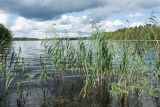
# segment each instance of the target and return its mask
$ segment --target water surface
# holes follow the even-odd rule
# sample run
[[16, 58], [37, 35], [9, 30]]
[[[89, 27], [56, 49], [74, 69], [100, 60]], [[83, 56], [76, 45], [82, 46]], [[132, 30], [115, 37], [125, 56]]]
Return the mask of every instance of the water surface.
[[[23, 99], [26, 104], [24, 105], [27, 107], [78, 107], [76, 106], [83, 107], [118, 107], [117, 103], [118, 103], [116, 98], [114, 98], [110, 101], [107, 94], [105, 90], [105, 84], [104, 86], [104, 90], [99, 88], [100, 92], [91, 92], [91, 96], [90, 94], [87, 99], [79, 99], [79, 97], [82, 87], [83, 89], [84, 78], [80, 76], [78, 77], [73, 77], [73, 73], [71, 76], [55, 77], [51, 79], [49, 79], [47, 84], [43, 85], [39, 79], [40, 72], [42, 71], [42, 60], [44, 65], [48, 68], [48, 72], [52, 72], [52, 68], [50, 70], [51, 62], [50, 58], [46, 56], [44, 47], [41, 45], [42, 41], [14, 41], [13, 43], [13, 47], [14, 49], [17, 54], [19, 53], [21, 58], [25, 59], [23, 61], [18, 63], [23, 63], [23, 74], [22, 78], [15, 79], [11, 86], [10, 91], [9, 89], [8, 105], [5, 107], [17, 107], [17, 103], [18, 101]], [[158, 53], [153, 46], [147, 50], [146, 55], [144, 58], [145, 63], [146, 63], [151, 70], [155, 69], [156, 62], [158, 54]], [[142, 103], [141, 107], [156, 107], [155, 101], [150, 97], [146, 95], [143, 95], [141, 103]], [[23, 82], [25, 87], [23, 92], [20, 94], [16, 92], [16, 82]], [[114, 66], [118, 65], [121, 59], [122, 55], [123, 51], [119, 51], [122, 52], [122, 53], [116, 53], [113, 62]], [[121, 49], [122, 46], [118, 43], [114, 42], [113, 45], [114, 49], [117, 50]], [[130, 104], [130, 107], [136, 107], [136, 105], [134, 104]], [[73, 43], [76, 47], [77, 42], [78, 41], [73, 41]], [[89, 41], [85, 41], [87, 45], [87, 43]], [[129, 99], [133, 100], [133, 97]], [[31, 82], [29, 82], [30, 80], [31, 78]]]

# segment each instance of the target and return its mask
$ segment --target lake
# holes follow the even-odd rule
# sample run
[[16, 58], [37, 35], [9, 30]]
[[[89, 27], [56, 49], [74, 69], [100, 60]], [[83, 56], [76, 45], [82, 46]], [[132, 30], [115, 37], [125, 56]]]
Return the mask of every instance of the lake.
[[[12, 69], [12, 73], [16, 71], [15, 76], [8, 91], [7, 101], [6, 107], [64, 107], [123, 107], [123, 105], [119, 105], [119, 100], [114, 96], [109, 99], [110, 95], [106, 94], [108, 93], [105, 87], [107, 87], [106, 83], [109, 82], [104, 80], [103, 85], [99, 88], [95, 88], [98, 90], [89, 90], [87, 96], [88, 97], [83, 98], [80, 93], [84, 87], [84, 83], [86, 80], [86, 76], [90, 76], [87, 78], [92, 78], [92, 74], [85, 75], [81, 72], [80, 72], [75, 69], [67, 69], [63, 72], [59, 74], [52, 72], [56, 69], [52, 67], [52, 58], [45, 53], [47, 52], [41, 41], [14, 41], [12, 45], [16, 54], [20, 56], [19, 63], [16, 58], [15, 62], [18, 63], [15, 68]], [[159, 56], [159, 53], [154, 46], [150, 46], [145, 52], [145, 56], [143, 56], [144, 66], [143, 68], [148, 71], [145, 73], [146, 77], [148, 72], [155, 71], [159, 73], [159, 68], [156, 68], [157, 60]], [[129, 107], [154, 107], [159, 106], [159, 98], [156, 102], [154, 97], [153, 98], [145, 93], [140, 96], [140, 103], [136, 106], [136, 96], [132, 95], [134, 92], [127, 98], [129, 99]], [[116, 42], [112, 45], [115, 52], [114, 57], [112, 61], [113, 67], [115, 70], [119, 67], [121, 62], [123, 59], [123, 48], [122, 50], [123, 45]], [[152, 78], [152, 80], [158, 89], [160, 86], [160, 80], [156, 80], [159, 78]], [[136, 61], [133, 63], [128, 59], [128, 66], [130, 70], [136, 69], [129, 65], [134, 64]], [[77, 41], [72, 41], [75, 47], [77, 47]], [[112, 82], [116, 81], [114, 76], [111, 80]], [[89, 43], [85, 39], [85, 44]], [[127, 48], [132, 50], [132, 46]], [[97, 50], [93, 46], [93, 51]], [[135, 57], [135, 60], [139, 61], [137, 57]], [[118, 53], [117, 50], [121, 50]], [[95, 55], [94, 51], [92, 55]], [[46, 75], [45, 72], [49, 72]], [[66, 56], [68, 54], [65, 52]], [[19, 76], [19, 72], [21, 72], [20, 74]], [[130, 59], [133, 57], [129, 58]]]

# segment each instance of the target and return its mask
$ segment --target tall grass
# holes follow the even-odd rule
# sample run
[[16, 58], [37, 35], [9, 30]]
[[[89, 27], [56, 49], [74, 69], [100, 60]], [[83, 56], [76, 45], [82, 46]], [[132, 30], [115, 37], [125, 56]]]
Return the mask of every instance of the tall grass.
[[[149, 34], [146, 39], [142, 41], [138, 39], [134, 41], [128, 41], [128, 33], [123, 34], [127, 37], [124, 40], [120, 41], [105, 40], [105, 34], [100, 32], [99, 28], [95, 24], [93, 30], [94, 39], [84, 40], [78, 40], [77, 44], [70, 40], [56, 40], [52, 39], [52, 41], [44, 41], [46, 49], [46, 53], [52, 58], [53, 68], [55, 72], [63, 71], [63, 74], [69, 68], [73, 72], [77, 72], [77, 68], [80, 71], [82, 76], [85, 77], [84, 86], [81, 91], [80, 94], [81, 97], [87, 97], [93, 91], [97, 90], [97, 93], [102, 95], [105, 94], [108, 100], [115, 97], [119, 99], [119, 103], [124, 107], [129, 105], [129, 96], [133, 94], [137, 97], [137, 104], [138, 104], [142, 95], [145, 94], [153, 96], [158, 97], [159, 92], [160, 90], [158, 89], [159, 85], [155, 86], [155, 82], [153, 81], [153, 77], [152, 73], [154, 72], [146, 62], [147, 53], [150, 48], [147, 41], [151, 39]], [[157, 78], [159, 78], [159, 53], [155, 55], [158, 57], [155, 67], [157, 67], [156, 72]], [[159, 52], [159, 44], [153, 45], [157, 50], [155, 51]], [[114, 64], [118, 61], [118, 66]], [[99, 91], [106, 93], [98, 93], [98, 89]], [[144, 33], [140, 33], [139, 36], [140, 36]], [[117, 50], [116, 47], [121, 47]], [[118, 56], [121, 58], [117, 59], [117, 57]], [[154, 32], [151, 33], [155, 35]], [[107, 90], [103, 92], [102, 90]]]
[[[0, 65], [0, 106], [5, 106], [6, 100], [8, 99], [6, 99], [8, 92], [10, 86], [12, 81], [13, 81], [14, 77], [12, 71], [11, 73], [11, 68], [13, 64], [13, 61], [15, 57], [15, 53], [11, 53], [13, 54], [11, 56], [10, 54], [12, 50], [11, 49], [10, 43], [1, 42], [0, 47], [1, 58]], [[8, 64], [8, 60], [10, 59], [10, 61]]]
[[[8, 103], [7, 104], [8, 98], [7, 100], [8, 92], [10, 88], [13, 83], [11, 82], [15, 82], [14, 79], [16, 78], [16, 74], [18, 74], [18, 76], [21, 76], [21, 81], [22, 79], [22, 72], [25, 70], [20, 70], [23, 69], [23, 59], [21, 54], [21, 50], [19, 47], [19, 53], [16, 53], [13, 46], [12, 47], [12, 42], [7, 43], [5, 42], [1, 42], [0, 49], [1, 60], [0, 61], [0, 106], [5, 107], [6, 107]], [[20, 67], [21, 69], [19, 69]]]

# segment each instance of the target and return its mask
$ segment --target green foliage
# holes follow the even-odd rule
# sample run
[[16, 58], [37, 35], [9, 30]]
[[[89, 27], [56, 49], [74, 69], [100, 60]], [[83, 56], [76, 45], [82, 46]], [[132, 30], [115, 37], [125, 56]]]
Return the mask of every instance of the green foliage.
[[6, 68], [4, 65], [0, 65], [0, 79], [4, 80], [4, 94], [7, 94], [9, 87], [10, 86], [12, 81], [13, 81], [14, 78], [12, 74], [10, 69]]
[[160, 26], [149, 24], [147, 24], [143, 26], [139, 26], [127, 28], [123, 28], [113, 32], [104, 32], [105, 39], [118, 40], [126, 40], [124, 39], [131, 40], [160, 40]]
[[0, 24], [0, 41], [3, 41], [1, 40], [6, 41], [11, 41], [12, 39], [12, 33], [9, 29], [4, 26], [5, 25]]

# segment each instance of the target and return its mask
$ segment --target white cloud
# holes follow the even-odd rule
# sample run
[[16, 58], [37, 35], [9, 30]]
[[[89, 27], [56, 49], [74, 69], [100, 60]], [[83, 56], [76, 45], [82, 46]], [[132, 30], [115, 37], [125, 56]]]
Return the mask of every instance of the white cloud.
[[102, 29], [105, 29], [103, 30], [108, 32], [109, 31], [114, 31], [118, 29], [123, 27], [124, 25], [124, 23], [118, 19], [117, 20], [111, 21], [102, 21], [101, 20], [100, 25], [102, 25]]
[[[77, 36], [77, 33], [80, 32], [83, 34], [87, 35], [92, 32], [92, 30], [90, 22], [90, 18], [87, 18], [89, 17], [85, 15], [80, 17], [77, 17], [69, 15], [62, 15], [61, 18], [60, 18], [56, 20], [45, 21], [41, 22], [41, 21], [30, 20], [22, 17], [18, 17], [15, 21], [15, 22], [11, 28], [11, 29], [15, 35], [16, 36], [20, 37], [21, 36], [34, 37], [43, 38], [50, 35], [54, 33], [58, 33], [62, 35], [63, 35], [66, 33], [68, 33], [68, 36]], [[124, 23], [120, 20], [118, 19], [116, 20], [111, 21], [109, 20], [104, 20], [99, 22], [98, 25], [101, 25], [102, 27], [101, 29], [104, 31], [114, 31], [120, 28], [124, 27]]]
[[41, 22], [27, 19], [22, 17], [18, 17], [15, 21], [13, 25], [11, 26], [10, 27], [10, 28], [13, 32], [15, 35], [16, 36], [24, 36], [31, 37], [35, 37], [39, 36], [37, 37], [42, 38], [42, 36], [47, 35], [46, 31], [47, 32], [51, 29], [52, 23], [53, 25], [52, 21], [45, 21]]
[[145, 16], [141, 13], [134, 13], [127, 15], [127, 17], [134, 17]]
[[0, 23], [5, 24], [3, 25], [7, 25], [7, 21], [9, 17], [9, 14], [3, 13], [5, 12], [0, 11]]
[[113, 20], [113, 26], [122, 26], [123, 24], [124, 23], [119, 20], [115, 20], [114, 22]]
[[10, 27], [13, 32], [15, 35], [16, 37], [17, 35], [20, 36], [34, 37], [38, 37], [41, 38], [46, 36], [44, 35], [48, 35], [54, 33], [62, 33], [60, 34], [67, 32], [73, 35], [73, 33], [84, 32], [89, 32], [89, 21], [86, 20], [90, 19], [85, 15], [81, 17], [76, 17], [72, 16], [62, 15], [61, 18], [57, 19], [58, 20], [42, 21], [38, 21], [27, 19], [22, 17], [18, 17], [15, 21], [13, 25]]
[[14, 25], [12, 26], [11, 27], [12, 30], [15, 31], [30, 31], [39, 30], [43, 31], [47, 29], [51, 29], [50, 28], [52, 25], [53, 24], [52, 21], [46, 21], [40, 22], [42, 21], [36, 21], [28, 19], [22, 17], [18, 17], [15, 21]]
[[24, 31], [28, 30], [32, 30], [32, 24], [34, 23], [32, 23], [26, 19], [21, 17], [18, 17], [15, 22], [13, 26], [11, 27], [12, 31], [19, 31], [24, 30]]
[[142, 24], [142, 26], [146, 24], [143, 22], [133, 22], [130, 26], [130, 27], [141, 26]]
[[89, 18], [85, 15], [81, 17], [77, 17], [64, 15], [62, 16], [61, 17], [61, 18], [57, 20], [53, 21], [56, 25], [54, 27], [55, 29], [60, 30], [67, 30], [69, 32], [76, 32], [80, 31], [83, 32], [87, 32], [88, 29], [86, 29], [84, 30], [85, 27], [88, 26], [89, 22]]

